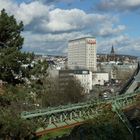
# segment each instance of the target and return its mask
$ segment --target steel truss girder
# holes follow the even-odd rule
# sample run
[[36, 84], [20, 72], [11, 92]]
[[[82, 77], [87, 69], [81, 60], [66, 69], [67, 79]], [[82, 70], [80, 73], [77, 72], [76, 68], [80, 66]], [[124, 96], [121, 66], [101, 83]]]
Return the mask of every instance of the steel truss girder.
[[136, 93], [124, 95], [119, 96], [111, 98], [110, 100], [104, 101], [101, 100], [92, 102], [94, 101], [83, 103], [70, 105], [70, 106], [63, 106], [46, 110], [42, 110], [30, 112], [27, 112], [23, 113], [21, 117], [25, 119], [32, 119], [39, 122], [42, 122], [43, 126], [43, 127], [48, 128], [48, 129], [53, 127], [53, 128], [57, 127], [56, 128], [63, 124], [64, 125], [68, 125], [76, 122], [80, 122], [93, 118], [98, 115], [102, 112], [105, 105], [111, 104], [112, 106], [112, 110], [117, 110], [125, 108], [125, 107], [130, 105], [134, 102], [136, 97], [140, 92], [136, 92]]

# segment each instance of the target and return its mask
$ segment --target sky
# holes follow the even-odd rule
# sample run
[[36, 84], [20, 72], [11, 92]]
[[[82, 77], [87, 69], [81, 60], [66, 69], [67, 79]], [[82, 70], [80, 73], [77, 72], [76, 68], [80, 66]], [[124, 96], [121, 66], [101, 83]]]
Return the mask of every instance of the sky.
[[116, 54], [126, 54], [131, 55], [140, 56], [140, 0], [0, 0], [0, 10], [5, 9], [9, 15], [14, 15], [18, 22], [23, 21], [24, 25], [24, 30], [22, 33], [24, 40], [23, 51], [35, 52], [36, 54], [63, 55], [67, 55], [68, 41], [74, 39], [82, 37], [96, 37], [97, 43], [97, 53], [110, 53], [113, 44]]

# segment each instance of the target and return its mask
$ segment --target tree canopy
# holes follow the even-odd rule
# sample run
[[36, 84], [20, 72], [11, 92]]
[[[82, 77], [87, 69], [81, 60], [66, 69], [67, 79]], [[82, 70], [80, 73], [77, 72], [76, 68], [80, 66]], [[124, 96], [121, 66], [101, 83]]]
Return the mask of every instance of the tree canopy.
[[15, 83], [17, 80], [19, 83], [20, 79], [20, 76], [21, 78], [24, 71], [22, 73], [23, 68], [21, 67], [23, 63], [24, 64], [29, 63], [32, 57], [31, 56], [30, 58], [31, 54], [23, 53], [20, 51], [22, 47], [24, 40], [24, 39], [21, 35], [22, 30], [23, 32], [23, 23], [21, 22], [17, 22], [13, 15], [12, 16], [7, 14], [5, 10], [3, 9], [0, 14], [0, 79], [9, 83]]

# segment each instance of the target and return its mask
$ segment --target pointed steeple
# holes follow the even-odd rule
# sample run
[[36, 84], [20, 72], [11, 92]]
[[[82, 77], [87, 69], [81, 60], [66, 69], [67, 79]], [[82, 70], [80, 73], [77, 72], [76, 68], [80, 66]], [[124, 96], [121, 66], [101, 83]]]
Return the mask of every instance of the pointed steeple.
[[112, 46], [110, 54], [112, 55], [115, 55], [115, 53], [113, 45]]

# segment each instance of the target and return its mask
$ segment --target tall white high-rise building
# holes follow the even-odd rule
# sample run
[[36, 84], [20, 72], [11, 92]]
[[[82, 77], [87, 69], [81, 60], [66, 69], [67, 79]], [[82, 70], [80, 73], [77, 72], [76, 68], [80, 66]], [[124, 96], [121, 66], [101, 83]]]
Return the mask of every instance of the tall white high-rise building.
[[68, 67], [71, 69], [88, 69], [92, 71], [96, 71], [97, 67], [96, 66], [96, 39], [93, 37], [84, 37], [86, 38], [81, 38], [73, 40], [70, 40], [68, 43]]

